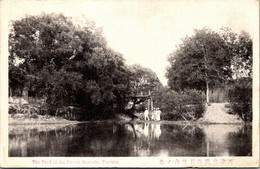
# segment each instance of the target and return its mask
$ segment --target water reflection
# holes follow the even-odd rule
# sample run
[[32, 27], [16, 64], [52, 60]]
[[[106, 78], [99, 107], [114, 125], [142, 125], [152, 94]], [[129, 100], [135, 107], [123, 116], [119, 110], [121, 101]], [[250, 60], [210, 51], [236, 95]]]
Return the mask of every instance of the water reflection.
[[161, 124], [159, 123], [153, 123], [143, 122], [145, 123], [135, 124], [126, 124], [125, 126], [127, 130], [133, 133], [133, 137], [135, 138], [136, 137], [140, 138], [143, 137], [149, 140], [158, 139], [160, 139], [159, 138], [161, 134]]
[[251, 140], [252, 127], [244, 125], [203, 125], [181, 124], [164, 124], [156, 122], [124, 123], [106, 122], [87, 123], [65, 126], [60, 125], [56, 126], [51, 125], [45, 126], [9, 126], [9, 156], [97, 156], [244, 156], [251, 155], [251, 151], [252, 147]]

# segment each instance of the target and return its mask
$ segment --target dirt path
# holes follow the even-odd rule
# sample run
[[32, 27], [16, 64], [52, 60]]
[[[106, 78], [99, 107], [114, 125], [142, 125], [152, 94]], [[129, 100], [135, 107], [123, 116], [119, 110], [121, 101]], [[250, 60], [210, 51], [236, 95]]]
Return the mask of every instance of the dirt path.
[[204, 117], [199, 120], [212, 123], [241, 123], [243, 122], [241, 118], [239, 116], [230, 114], [227, 113], [227, 108], [225, 108], [225, 105], [229, 104], [227, 103], [211, 103], [211, 106], [208, 106], [206, 113], [205, 111]]

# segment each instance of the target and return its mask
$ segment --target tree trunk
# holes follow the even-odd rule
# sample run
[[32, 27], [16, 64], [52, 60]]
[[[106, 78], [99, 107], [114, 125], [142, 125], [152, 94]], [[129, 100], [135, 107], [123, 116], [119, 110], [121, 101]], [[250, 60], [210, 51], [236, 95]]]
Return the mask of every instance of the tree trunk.
[[207, 80], [206, 83], [206, 103], [209, 104], [209, 85]]
[[155, 110], [154, 109], [153, 105], [153, 101], [152, 96], [150, 100], [151, 100], [151, 111]]
[[149, 105], [148, 103], [148, 109], [149, 111], [153, 111], [153, 101], [151, 95], [151, 91], [149, 89], [148, 94], [150, 96], [150, 100], [149, 98], [148, 100]]
[[11, 87], [9, 87], [9, 97], [13, 97], [13, 91]]
[[205, 112], [209, 111], [208, 110], [208, 106], [210, 105], [209, 102], [209, 85], [207, 80], [206, 83], [206, 99], [205, 108]]

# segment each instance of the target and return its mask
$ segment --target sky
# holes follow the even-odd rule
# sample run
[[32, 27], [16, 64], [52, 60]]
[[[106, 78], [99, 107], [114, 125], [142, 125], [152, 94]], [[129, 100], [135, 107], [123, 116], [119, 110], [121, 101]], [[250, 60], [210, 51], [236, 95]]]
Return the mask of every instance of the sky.
[[256, 25], [256, 16], [258, 16], [258, 1], [254, 0], [137, 0], [106, 0], [86, 1], [76, 0], [72, 1], [62, 0], [18, 0], [5, 0], [4, 4], [6, 8], [2, 11], [9, 20], [19, 19], [27, 15], [37, 15], [43, 12], [48, 13], [62, 13], [66, 16], [70, 16], [79, 20], [85, 17], [95, 22], [97, 27], [101, 27], [108, 43], [108, 46], [123, 55], [127, 64], [138, 64], [151, 69], [156, 73], [163, 85], [167, 85], [167, 80], [165, 76], [166, 68], [169, 64], [167, 58], [176, 48], [181, 42], [182, 37], [193, 35], [193, 29], [199, 29], [206, 27], [218, 31], [222, 27], [230, 27], [234, 32], [238, 33], [242, 30], [248, 31], [251, 36], [257, 35], [258, 29]]

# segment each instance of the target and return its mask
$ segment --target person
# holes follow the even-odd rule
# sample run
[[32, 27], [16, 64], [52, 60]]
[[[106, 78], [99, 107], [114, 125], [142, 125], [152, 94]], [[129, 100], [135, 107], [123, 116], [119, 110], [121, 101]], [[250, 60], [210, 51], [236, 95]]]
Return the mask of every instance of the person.
[[156, 120], [159, 121], [160, 121], [160, 116], [162, 112], [161, 111], [158, 107], [156, 113]]
[[156, 109], [155, 107], [153, 111], [154, 121], [156, 121]]
[[148, 114], [149, 116], [149, 112], [147, 108], [146, 108], [144, 112], [144, 117], [145, 121], [146, 119], [150, 120]]
[[151, 110], [151, 120], [155, 120], [155, 111], [153, 110]]
[[154, 121], [157, 121], [157, 108], [154, 108], [153, 115], [154, 113]]

